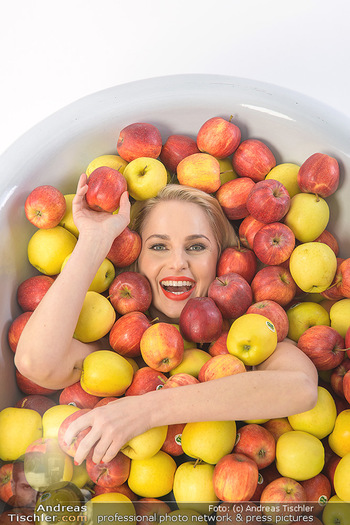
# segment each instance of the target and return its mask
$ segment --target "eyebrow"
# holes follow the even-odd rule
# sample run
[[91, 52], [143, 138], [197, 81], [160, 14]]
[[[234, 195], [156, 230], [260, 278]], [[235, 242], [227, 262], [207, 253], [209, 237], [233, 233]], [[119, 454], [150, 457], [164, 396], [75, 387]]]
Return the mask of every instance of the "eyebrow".
[[[206, 236], [202, 234], [194, 234], [187, 236], [185, 239], [186, 241], [204, 238], [205, 239], [209, 242], [211, 242], [209, 238]], [[165, 240], [170, 240], [170, 236], [163, 234], [153, 234], [147, 238], [146, 241], [146, 242], [151, 239], [154, 238]]]

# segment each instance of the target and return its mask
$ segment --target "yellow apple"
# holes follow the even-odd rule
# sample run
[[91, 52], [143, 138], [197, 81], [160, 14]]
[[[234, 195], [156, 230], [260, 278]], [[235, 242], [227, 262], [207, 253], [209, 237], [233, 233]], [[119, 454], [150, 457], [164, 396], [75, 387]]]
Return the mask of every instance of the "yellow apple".
[[161, 448], [166, 438], [168, 427], [169, 426], [165, 425], [164, 426], [154, 427], [135, 437], [128, 441], [121, 449], [122, 452], [131, 459], [147, 459], [153, 457]]
[[133, 369], [134, 373], [140, 368], [136, 361], [135, 360], [135, 359], [125, 356], [124, 357], [131, 365]]
[[334, 486], [336, 494], [341, 500], [345, 501], [350, 502], [350, 452], [343, 456], [338, 464], [335, 470], [334, 477]]
[[294, 431], [295, 430], [301, 430], [309, 433], [320, 439], [322, 439], [330, 434], [334, 428], [337, 412], [335, 402], [331, 394], [324, 387], [318, 387], [318, 397], [316, 405], [311, 409], [305, 412], [289, 416], [288, 420]]
[[105, 350], [101, 350], [90, 353], [84, 360], [80, 382], [83, 389], [90, 394], [102, 397], [110, 397], [121, 396], [132, 382], [133, 374], [133, 367], [125, 358], [113, 351]]
[[328, 442], [330, 447], [334, 453], [341, 457], [343, 457], [349, 453], [350, 453], [350, 409], [346, 409], [339, 413], [336, 419], [333, 431], [328, 438]]
[[[196, 347], [196, 344], [194, 342], [188, 341], [183, 338], [184, 344], [184, 349], [192, 349]], [[179, 325], [174, 323], [172, 323], [178, 330], [179, 332], [180, 330]]]
[[294, 341], [297, 342], [300, 337], [309, 327], [317, 325], [323, 325], [330, 326], [330, 321], [329, 314], [320, 304], [308, 301], [306, 301], [294, 305], [287, 310], [287, 314], [289, 325], [288, 337]]
[[217, 504], [219, 500], [214, 492], [213, 479], [214, 465], [203, 463], [197, 463], [193, 461], [188, 461], [180, 464], [175, 473], [173, 489], [174, 497], [179, 509], [188, 509], [193, 510], [202, 514], [212, 514], [209, 510], [210, 505]]
[[71, 482], [75, 484], [77, 487], [82, 488], [88, 484], [93, 485], [93, 483], [87, 472], [86, 468], [86, 464], [84, 461], [82, 464], [78, 465], [73, 465], [73, 473], [72, 477]]
[[182, 362], [176, 367], [169, 372], [170, 376], [174, 375], [178, 373], [186, 373], [195, 377], [198, 378], [198, 375], [201, 368], [211, 357], [211, 355], [204, 351], [200, 349], [196, 348], [191, 348], [184, 351]]
[[140, 157], [131, 161], [126, 167], [123, 174], [127, 182], [128, 192], [135, 200], [140, 201], [155, 197], [158, 193], [167, 183], [167, 172], [165, 166], [157, 159], [146, 157]]
[[116, 313], [110, 301], [104, 296], [94, 291], [88, 291], [85, 297], [75, 330], [74, 337], [82, 342], [88, 343], [98, 340], [105, 336], [111, 329], [116, 319]]
[[43, 430], [43, 438], [58, 438], [58, 431], [61, 424], [66, 418], [75, 412], [79, 411], [80, 409], [73, 405], [67, 405], [63, 404], [61, 405], [56, 405], [52, 407], [45, 411], [42, 418]]
[[59, 225], [63, 227], [72, 233], [75, 237], [79, 237], [79, 231], [74, 222], [72, 208], [72, 203], [75, 196], [75, 194], [66, 194], [64, 196], [66, 203], [66, 210], [64, 215], [59, 224]]
[[292, 197], [289, 210], [285, 216], [284, 222], [293, 232], [297, 240], [301, 241], [303, 243], [314, 241], [325, 229], [328, 223], [330, 214], [327, 202], [322, 198], [317, 195], [309, 193], [299, 193]]
[[89, 177], [94, 170], [100, 167], [106, 166], [114, 169], [118, 171], [123, 174], [126, 167], [128, 163], [121, 156], [115, 155], [105, 154], [107, 155], [102, 155], [97, 157], [90, 162], [86, 169], [85, 173]]
[[270, 171], [266, 176], [265, 179], [273, 179], [278, 181], [282, 183], [287, 190], [291, 199], [295, 195], [301, 191], [298, 184], [298, 174], [300, 167], [293, 163], [284, 163], [277, 165], [273, 168]]
[[[107, 290], [115, 277], [115, 269], [113, 263], [109, 259], [105, 258], [97, 271], [95, 276], [90, 284], [89, 291], [94, 291], [98, 293], [101, 293]], [[61, 270], [63, 269], [72, 254], [69, 254], [62, 263]]]
[[217, 159], [213, 156], [206, 153], [194, 153], [181, 160], [177, 167], [177, 176], [179, 183], [185, 185], [197, 188], [208, 193], [213, 193], [217, 191], [221, 185], [220, 176], [220, 165]]
[[306, 242], [297, 246], [291, 254], [289, 267], [292, 276], [297, 285], [305, 292], [318, 293], [324, 291], [331, 285], [337, 269], [337, 259], [333, 250], [326, 244], [318, 242]]
[[330, 318], [330, 326], [336, 330], [344, 339], [346, 334], [346, 333], [350, 325], [350, 298], [346, 298], [338, 301], [334, 303], [331, 307], [329, 312]]
[[34, 410], [22, 408], [9, 407], [4, 409], [0, 413], [0, 459], [4, 461], [14, 461], [24, 454], [28, 446], [34, 441], [42, 437], [42, 418], [39, 413]]
[[316, 437], [306, 432], [297, 430], [283, 433], [278, 439], [276, 445], [276, 466], [281, 476], [291, 478], [297, 481], [300, 481], [312, 478], [321, 472], [323, 468], [325, 459], [325, 452], [322, 442]]
[[350, 522], [350, 503], [347, 503], [340, 499], [338, 496], [334, 495], [328, 501], [323, 511], [322, 516], [322, 523], [325, 525], [348, 525]]
[[157, 454], [150, 458], [142, 460], [132, 459], [131, 461], [130, 472], [128, 480], [128, 484], [131, 490], [136, 494], [142, 497], [146, 497], [159, 498], [166, 495], [172, 490], [175, 471], [177, 466], [173, 458], [168, 454], [160, 450]]
[[193, 458], [202, 460], [210, 464], [215, 464], [225, 455], [231, 452], [234, 446], [236, 435], [236, 425], [235, 421], [210, 421], [206, 422], [197, 422], [187, 423], [182, 431], [181, 442], [184, 453]]
[[260, 364], [272, 354], [277, 345], [277, 333], [275, 328], [269, 319], [261, 314], [245, 314], [236, 319], [232, 324], [229, 330], [227, 340], [227, 346], [229, 353], [239, 358], [245, 365], [252, 366]]
[[110, 523], [116, 514], [118, 523], [136, 523], [136, 513], [135, 508], [130, 498], [123, 494], [115, 492], [108, 492], [93, 497], [87, 504], [87, 514], [92, 519], [87, 522], [93, 524], [106, 523]]
[[237, 178], [238, 176], [234, 170], [232, 165], [232, 161], [231, 158], [217, 159], [219, 158], [215, 157], [218, 162], [219, 162], [220, 170], [220, 185], [223, 185], [224, 183]]
[[49, 229], [38, 229], [29, 240], [28, 247], [28, 261], [40, 272], [47, 275], [55, 275], [59, 273], [64, 260], [73, 250], [77, 241], [76, 237], [66, 229], [61, 226], [57, 226]]

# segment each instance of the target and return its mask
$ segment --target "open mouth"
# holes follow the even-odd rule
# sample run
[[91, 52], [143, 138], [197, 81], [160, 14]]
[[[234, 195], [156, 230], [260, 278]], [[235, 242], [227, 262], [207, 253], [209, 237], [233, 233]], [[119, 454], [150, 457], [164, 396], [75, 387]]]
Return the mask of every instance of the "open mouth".
[[176, 300], [183, 300], [190, 296], [194, 289], [196, 284], [194, 280], [187, 278], [167, 278], [160, 281], [160, 286], [165, 296], [171, 299]]

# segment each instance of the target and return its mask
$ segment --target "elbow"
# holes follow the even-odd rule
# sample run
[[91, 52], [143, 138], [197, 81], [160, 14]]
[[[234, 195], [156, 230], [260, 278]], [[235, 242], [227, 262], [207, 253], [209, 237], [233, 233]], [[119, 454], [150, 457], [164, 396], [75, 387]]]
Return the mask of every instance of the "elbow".
[[31, 357], [30, 355], [25, 354], [21, 354], [16, 352], [15, 354], [14, 363], [16, 368], [20, 374], [37, 385], [42, 387], [47, 388], [48, 386], [50, 375], [50, 370], [46, 367], [38, 365]]
[[299, 391], [301, 408], [300, 412], [305, 412], [314, 408], [317, 402], [318, 398], [318, 386], [317, 381], [309, 377], [306, 373], [301, 373], [299, 381], [297, 383], [298, 386], [296, 387]]

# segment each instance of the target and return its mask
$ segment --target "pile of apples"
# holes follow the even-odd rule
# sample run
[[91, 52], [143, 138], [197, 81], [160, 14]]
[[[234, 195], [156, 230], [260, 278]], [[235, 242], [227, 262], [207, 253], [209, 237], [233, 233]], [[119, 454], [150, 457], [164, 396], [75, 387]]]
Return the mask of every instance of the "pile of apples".
[[[238, 233], [239, 244], [225, 249], [218, 260], [217, 277], [208, 290], [208, 297], [189, 299], [176, 326], [149, 318], [148, 309], [153, 299], [148, 279], [129, 269], [141, 251], [141, 237], [128, 226], [113, 243], [87, 293], [74, 336], [85, 343], [108, 337], [110, 349], [91, 353], [85, 360], [80, 382], [55, 392], [35, 384], [16, 370], [17, 385], [24, 395], [15, 406], [0, 411], [1, 438], [0, 443], [0, 499], [21, 512], [33, 506], [14, 491], [14, 472], [18, 467], [18, 458], [24, 458], [23, 469], [30, 490], [40, 494], [47, 488], [26, 470], [26, 458], [53, 453], [63, 461], [57, 479], [91, 491], [92, 501], [135, 502], [127, 510], [145, 521], [154, 513], [160, 523], [168, 516], [179, 517], [181, 512], [195, 521], [213, 512], [234, 524], [242, 521], [230, 502], [248, 502], [242, 515], [252, 522], [289, 522], [303, 519], [315, 523], [350, 523], [350, 502], [350, 261], [339, 257], [337, 240], [327, 228], [330, 214], [327, 198], [339, 188], [339, 168], [337, 160], [323, 153], [313, 153], [301, 166], [291, 163], [277, 164], [272, 150], [261, 141], [251, 138], [242, 141], [240, 129], [230, 120], [215, 116], [204, 123], [195, 139], [182, 135], [169, 135], [164, 144], [159, 130], [150, 123], [133, 123], [120, 131], [116, 155], [103, 155], [92, 160], [86, 170], [88, 181], [87, 203], [92, 209], [117, 213], [121, 194], [127, 189], [133, 203], [153, 197], [169, 182], [195, 187], [215, 196]], [[94, 464], [90, 456], [82, 466], [75, 466], [72, 459], [86, 429], [69, 448], [62, 440], [69, 423], [87, 411], [123, 396], [140, 395], [153, 390], [178, 387], [245, 372], [266, 359], [287, 336], [312, 360], [319, 372], [318, 402], [311, 411], [283, 418], [259, 421], [217, 421], [157, 427], [130, 440], [110, 463]], [[28, 242], [28, 260], [38, 273], [18, 285], [17, 300], [23, 312], [12, 322], [8, 334], [9, 346], [14, 353], [24, 326], [73, 251], [79, 233], [73, 221], [72, 206], [73, 194], [63, 195], [58, 189], [48, 185], [34, 188], [25, 201], [25, 216], [37, 229]], [[174, 511], [164, 500], [172, 495], [179, 509]], [[3, 513], [4, 524], [11, 511]]]

